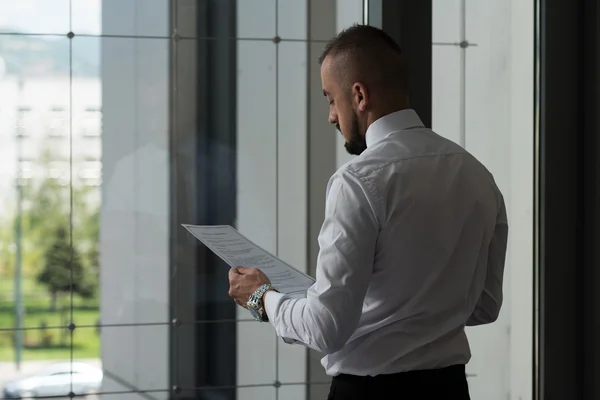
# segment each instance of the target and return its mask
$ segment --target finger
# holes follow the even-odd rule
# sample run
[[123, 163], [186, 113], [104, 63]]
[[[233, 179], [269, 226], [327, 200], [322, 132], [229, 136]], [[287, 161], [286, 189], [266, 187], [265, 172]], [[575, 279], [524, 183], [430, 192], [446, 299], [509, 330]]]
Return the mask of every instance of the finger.
[[246, 308], [246, 304], [242, 302], [237, 299], [235, 299], [235, 303], [239, 306], [245, 308]]
[[236, 269], [232, 267], [229, 271], [229, 279], [230, 281], [235, 278], [235, 277], [239, 275], [239, 273]]

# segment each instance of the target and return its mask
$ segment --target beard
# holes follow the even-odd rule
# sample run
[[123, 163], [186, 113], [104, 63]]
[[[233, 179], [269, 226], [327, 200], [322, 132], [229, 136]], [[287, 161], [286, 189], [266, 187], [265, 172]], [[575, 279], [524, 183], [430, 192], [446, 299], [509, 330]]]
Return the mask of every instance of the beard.
[[[345, 142], [344, 146], [347, 152], [352, 155], [360, 155], [367, 148], [366, 139], [365, 135], [361, 134], [357, 113], [353, 113], [353, 116], [349, 134], [350, 134], [350, 138]], [[338, 129], [339, 131], [339, 124]]]

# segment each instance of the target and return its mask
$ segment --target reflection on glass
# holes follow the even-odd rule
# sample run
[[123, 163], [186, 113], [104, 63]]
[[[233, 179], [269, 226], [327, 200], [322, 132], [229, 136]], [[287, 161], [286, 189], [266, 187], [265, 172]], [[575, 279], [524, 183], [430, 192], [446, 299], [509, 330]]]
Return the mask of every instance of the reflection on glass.
[[72, 30], [75, 34], [98, 35], [111, 35], [143, 37], [169, 37], [169, 19], [170, 7], [173, 2], [165, 0], [71, 0]]
[[192, 391], [188, 390], [182, 391], [182, 394], [188, 398], [211, 399], [229, 398], [248, 399], [273, 400], [280, 398], [285, 400], [285, 397], [277, 397], [277, 389], [272, 385], [268, 385], [269, 386], [242, 387], [235, 389], [201, 389]]
[[47, 363], [29, 374], [25, 374], [6, 383], [3, 390], [3, 396], [8, 399], [15, 399], [20, 398], [27, 399], [37, 397], [67, 397], [71, 394], [78, 396], [82, 396], [99, 392], [102, 382], [103, 373], [99, 366], [88, 363], [64, 361], [60, 362]]
[[[69, 0], [21, 0], [17, 1], [0, 1], [0, 32], [21, 33], [50, 34], [66, 34], [69, 30]], [[101, 0], [91, 0], [88, 2], [97, 2]]]
[[[188, 154], [190, 169], [184, 173], [213, 220], [235, 224], [233, 217], [239, 212], [241, 226], [260, 244], [276, 249], [278, 243], [276, 211], [285, 198], [277, 195], [277, 153], [293, 135], [292, 151], [301, 150], [285, 168], [296, 168], [304, 158], [302, 136], [286, 130], [283, 121], [303, 132], [305, 113], [277, 97], [293, 97], [304, 105], [307, 87], [300, 80], [288, 88], [280, 75], [293, 70], [303, 77], [305, 60], [304, 44], [285, 42], [278, 59], [274, 36], [302, 40], [307, 37], [306, 4], [284, 4], [278, 8], [276, 0], [238, 1], [214, 1], [208, 20], [213, 27], [211, 35], [228, 34], [245, 40], [228, 41], [231, 65], [222, 61], [223, 41], [186, 39], [171, 40], [171, 22], [182, 37], [199, 37], [208, 24], [199, 24], [201, 11], [194, 0], [0, 0], [0, 33], [18, 33], [0, 35], [0, 293], [0, 387], [25, 396], [95, 392], [101, 379], [102, 398], [130, 399], [124, 392], [150, 391], [153, 398], [167, 399], [170, 380], [187, 396], [268, 400], [277, 398], [274, 380], [292, 384], [305, 379], [303, 363], [283, 363], [283, 356], [303, 361], [304, 354], [278, 349], [275, 335], [269, 325], [234, 320], [234, 306], [227, 294], [227, 270], [194, 260], [186, 266], [170, 264], [172, 203], [170, 156], [173, 115], [179, 115], [176, 128], [178, 136], [197, 140], [203, 152], [194, 147], [195, 140], [179, 142], [179, 162]], [[169, 291], [175, 271], [183, 281], [175, 303]], [[279, 398], [294, 398], [303, 388], [289, 386], [281, 390]], [[224, 34], [215, 16], [219, 15], [234, 26]], [[173, 86], [178, 87], [178, 107], [170, 113]], [[292, 239], [279, 250], [297, 246], [300, 255], [304, 246]], [[53, 382], [55, 393], [43, 388], [41, 381]], [[286, 49], [294, 55], [292, 64], [285, 64]], [[239, 319], [250, 319], [240, 308]], [[204, 174], [194, 169], [205, 164]], [[241, 167], [239, 173], [233, 171], [237, 161]], [[281, 176], [294, 176], [282, 169]], [[222, 71], [233, 72], [223, 79]]]
[[[24, 374], [34, 373], [51, 361], [70, 360], [70, 338], [66, 327], [70, 320], [71, 304], [71, 265], [79, 266], [86, 262], [71, 251], [70, 228], [71, 209], [69, 204], [70, 178], [68, 158], [69, 152], [69, 129], [68, 125], [70, 84], [69, 42], [66, 37], [15, 35], [1, 35], [0, 40], [0, 104], [1, 109], [0, 178], [0, 361], [2, 368], [0, 375], [0, 387], [7, 387], [6, 381], [17, 379]], [[68, 22], [68, 9], [61, 8], [61, 2], [26, 1], [22, 2], [2, 2], [1, 20], [9, 16], [14, 31], [25, 32], [35, 26], [48, 32], [58, 29], [64, 13]], [[73, 295], [74, 304], [84, 304], [87, 300], [81, 291]], [[83, 270], [76, 268], [72, 271], [75, 277], [83, 276]], [[53, 2], [53, 10], [44, 15], [40, 10], [48, 8]], [[31, 5], [39, 5], [40, 9], [32, 10]], [[36, 23], [43, 16], [47, 22]]]
[[81, 126], [81, 130], [80, 135], [87, 137], [98, 137], [101, 135], [102, 125], [102, 115], [101, 110], [91, 107], [87, 107], [82, 116]]
[[123, 392], [153, 390], [166, 390], [169, 386], [168, 378], [169, 364], [169, 339], [170, 325], [92, 326], [75, 325], [72, 336], [73, 344], [72, 358], [75, 362], [100, 368], [103, 374], [101, 385], [101, 392]]
[[16, 117], [15, 134], [20, 137], [26, 137], [29, 135], [33, 134], [33, 130], [35, 129], [35, 115], [29, 107], [19, 107]]
[[76, 36], [71, 42], [72, 69], [71, 74], [71, 111], [69, 123], [71, 128], [70, 143], [69, 171], [71, 178], [72, 260], [71, 266], [72, 304], [71, 321], [76, 328], [73, 333], [73, 359], [93, 363], [100, 364], [100, 350], [101, 340], [98, 328], [79, 328], [83, 326], [96, 326], [101, 322], [99, 280], [100, 271], [99, 260], [99, 241], [101, 194], [99, 185], [101, 181], [101, 131], [95, 136], [87, 138], [81, 134], [91, 108], [93, 117], [100, 119], [101, 102], [100, 89], [100, 48], [97, 40], [90, 41], [85, 49], [80, 47]]
[[277, 29], [276, 13], [277, 9], [277, 0], [256, 0], [252, 2], [237, 1], [237, 29], [236, 36], [239, 38], [249, 39], [253, 38], [258, 39], [271, 39], [278, 34]]
[[62, 107], [58, 107], [54, 106], [50, 111], [47, 112], [46, 120], [47, 118], [46, 129], [48, 136], [57, 138], [66, 137], [69, 135], [69, 112]]
[[[74, 60], [72, 74], [72, 152], [71, 156], [73, 188], [74, 247], [87, 256], [86, 288], [90, 288], [101, 324], [165, 323], [169, 321], [168, 306], [168, 250], [169, 242], [168, 175], [169, 39], [84, 37], [72, 38], [72, 55]], [[79, 325], [78, 315], [74, 313], [74, 322]], [[113, 3], [106, 1], [106, 8]]]

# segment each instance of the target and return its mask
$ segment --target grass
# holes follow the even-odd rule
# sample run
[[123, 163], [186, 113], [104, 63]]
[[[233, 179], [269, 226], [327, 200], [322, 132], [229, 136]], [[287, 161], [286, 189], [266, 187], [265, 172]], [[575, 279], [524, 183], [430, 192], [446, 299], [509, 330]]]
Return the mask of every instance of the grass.
[[[32, 277], [24, 277], [22, 286], [23, 290], [24, 316], [22, 333], [24, 346], [22, 360], [37, 360], [70, 359], [72, 347], [74, 359], [91, 358], [100, 358], [100, 338], [98, 329], [94, 325], [98, 324], [99, 314], [99, 308], [96, 300], [87, 300], [73, 295], [73, 310], [72, 320], [76, 327], [74, 331], [70, 332], [67, 326], [71, 320], [71, 305], [69, 296], [64, 296], [59, 299], [56, 311], [50, 310], [50, 297], [45, 288], [38, 284]], [[13, 294], [13, 279], [1, 278], [0, 283], [0, 361], [13, 361], [15, 357], [14, 343], [15, 333], [13, 329], [15, 325], [15, 318]]]
[[[0, 276], [0, 301], [5, 299], [6, 297], [11, 296], [14, 292], [14, 280], [12, 276]], [[23, 293], [34, 293], [38, 290], [42, 289], [35, 279], [29, 277], [25, 277], [22, 281], [22, 289]]]

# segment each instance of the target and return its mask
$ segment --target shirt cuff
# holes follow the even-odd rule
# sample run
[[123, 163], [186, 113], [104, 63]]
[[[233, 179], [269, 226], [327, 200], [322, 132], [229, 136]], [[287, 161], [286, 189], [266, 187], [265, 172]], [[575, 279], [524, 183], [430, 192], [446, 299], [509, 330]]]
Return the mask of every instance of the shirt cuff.
[[266, 293], [264, 297], [264, 307], [270, 322], [274, 325], [275, 321], [275, 314], [279, 305], [281, 301], [284, 296], [285, 295], [271, 290]]
[[[287, 295], [274, 291], [268, 291], [264, 296], [264, 307], [270, 322], [274, 326], [277, 333], [276, 321], [275, 318], [276, 314], [281, 302]], [[283, 341], [287, 344], [295, 344], [300, 342], [296, 340], [284, 337], [281, 337]]]

